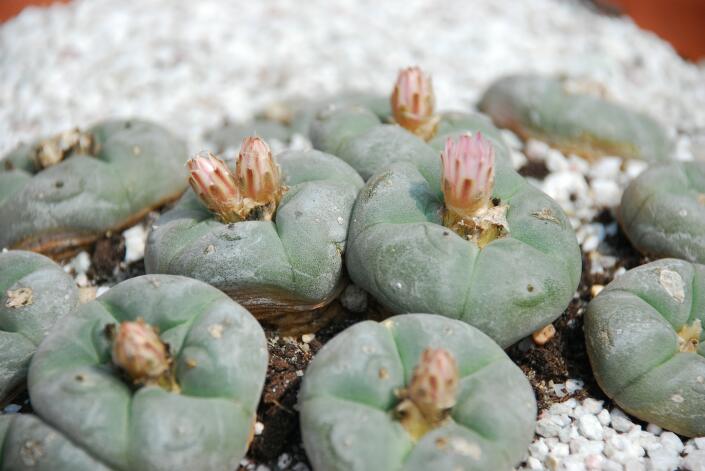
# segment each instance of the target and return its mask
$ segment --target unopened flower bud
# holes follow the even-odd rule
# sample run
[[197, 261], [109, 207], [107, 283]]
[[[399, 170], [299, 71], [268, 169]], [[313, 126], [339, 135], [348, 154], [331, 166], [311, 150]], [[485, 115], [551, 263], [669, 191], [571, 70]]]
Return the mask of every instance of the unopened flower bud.
[[429, 140], [435, 133], [439, 118], [434, 114], [435, 100], [431, 79], [418, 67], [410, 67], [400, 71], [391, 97], [391, 107], [394, 120], [401, 126], [425, 140]]
[[441, 348], [437, 349], [427, 348], [422, 353], [418, 364], [414, 370], [408, 390], [408, 397], [429, 421], [433, 422], [442, 418], [445, 412], [455, 406], [459, 379], [459, 374], [456, 361], [452, 354]]
[[281, 187], [281, 180], [279, 168], [274, 161], [270, 147], [262, 138], [250, 136], [244, 139], [238, 156], [236, 172], [243, 196], [251, 199], [260, 203], [267, 203], [273, 194]]
[[489, 206], [492, 195], [494, 180], [494, 163], [495, 159], [493, 145], [478, 132], [474, 137], [469, 134], [463, 134], [456, 140], [449, 138], [441, 155], [442, 163], [442, 189], [444, 196], [446, 208], [460, 218], [473, 216], [478, 210]]
[[242, 197], [251, 200], [255, 206], [262, 207], [262, 217], [266, 220], [271, 219], [284, 190], [281, 179], [279, 166], [274, 161], [270, 147], [264, 140], [256, 136], [251, 136], [244, 139], [237, 159], [236, 174]]
[[227, 223], [239, 221], [240, 195], [236, 181], [226, 164], [218, 158], [207, 152], [202, 152], [188, 160], [187, 164], [190, 174], [189, 182], [195, 193], [207, 208], [214, 213], [223, 222]]
[[139, 318], [137, 321], [125, 321], [118, 326], [113, 338], [112, 355], [113, 363], [121, 368], [137, 383], [145, 383], [156, 380], [168, 373], [170, 366], [170, 360], [168, 350], [154, 329]]

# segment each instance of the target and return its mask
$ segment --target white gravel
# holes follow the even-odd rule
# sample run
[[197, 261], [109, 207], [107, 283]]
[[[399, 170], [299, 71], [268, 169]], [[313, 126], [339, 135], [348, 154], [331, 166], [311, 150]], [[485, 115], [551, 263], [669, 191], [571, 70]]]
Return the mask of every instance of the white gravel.
[[[677, 140], [676, 159], [705, 158], [705, 68], [681, 60], [667, 44], [624, 19], [597, 15], [578, 3], [557, 0], [505, 1], [344, 0], [333, 2], [322, 0], [299, 1], [139, 0], [77, 0], [70, 5], [28, 10], [0, 27], [0, 155], [21, 141], [110, 117], [135, 115], [157, 120], [188, 139], [192, 152], [203, 148], [202, 133], [225, 118], [244, 119], [267, 104], [296, 96], [314, 97], [355, 87], [387, 94], [399, 67], [417, 63], [433, 74], [440, 109], [469, 109], [492, 80], [505, 73], [534, 71], [566, 74], [588, 81], [596, 81], [607, 96], [659, 118]], [[522, 469], [579, 470], [705, 470], [705, 437], [684, 442], [677, 436], [650, 423], [644, 430], [619, 409], [605, 410], [601, 402], [590, 398], [580, 403], [569, 396], [581, 391], [584, 383], [576, 378], [551, 386], [556, 403], [540, 415], [535, 442], [530, 447]], [[569, 216], [582, 247], [592, 261], [592, 272], [618, 276], [624, 271], [603, 241], [618, 228], [592, 221], [603, 208], [614, 210], [627, 183], [646, 167], [643, 163], [608, 156], [591, 164], [575, 156], [567, 156], [536, 140], [525, 144], [505, 130], [515, 166], [519, 168], [529, 159], [544, 161], [550, 173], [544, 180], [532, 182], [558, 201]], [[126, 263], [137, 261], [144, 251], [144, 228], [140, 225], [125, 232], [127, 246]], [[69, 264], [79, 284], [86, 285], [89, 260], [84, 252]], [[274, 463], [274, 469], [307, 470], [286, 454]], [[245, 468], [266, 471], [267, 467], [243, 460]], [[306, 146], [305, 140], [297, 139], [296, 147]], [[350, 301], [364, 302], [349, 292]], [[519, 348], [533, 348], [526, 341]]]

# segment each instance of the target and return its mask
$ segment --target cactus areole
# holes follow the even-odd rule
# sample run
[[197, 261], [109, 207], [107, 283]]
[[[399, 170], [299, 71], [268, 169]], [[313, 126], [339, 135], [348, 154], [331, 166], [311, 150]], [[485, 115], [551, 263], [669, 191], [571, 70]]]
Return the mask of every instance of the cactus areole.
[[204, 281], [219, 288], [247, 307], [262, 321], [278, 326], [292, 334], [310, 332], [318, 328], [318, 321], [325, 322], [333, 312], [325, 310], [343, 288], [342, 259], [346, 246], [348, 224], [354, 201], [363, 183], [353, 168], [333, 156], [315, 150], [283, 152], [273, 159], [268, 145], [260, 138], [252, 137], [244, 140], [233, 171], [217, 158], [208, 154], [199, 155], [189, 161], [191, 191], [187, 192], [174, 209], [163, 214], [155, 224], [147, 241], [145, 263], [147, 272], [184, 275]]
[[[268, 362], [266, 339], [261, 327], [251, 314], [220, 291], [200, 281], [172, 275], [146, 275], [122, 282], [95, 300], [82, 305], [64, 319], [42, 342], [30, 365], [28, 381], [33, 410], [36, 415], [35, 426], [28, 429], [22, 425], [24, 419], [9, 423], [0, 419], [0, 469], [47, 469], [66, 471], [101, 469], [124, 470], [153, 470], [176, 469], [211, 470], [235, 469], [245, 453], [252, 436], [256, 409], [263, 386]], [[34, 463], [26, 462], [22, 446], [12, 447], [8, 443], [25, 443], [30, 440], [40, 440], [44, 450]]]
[[528, 380], [497, 344], [479, 330], [460, 321], [430, 314], [403, 314], [379, 323], [367, 321], [353, 325], [328, 342], [311, 362], [304, 377], [298, 400], [303, 442], [310, 461], [316, 471], [338, 470], [365, 471], [373, 469], [414, 471], [443, 470], [479, 471], [512, 469], [522, 457], [533, 435], [535, 425], [536, 403]]
[[132, 119], [103, 121], [85, 130], [74, 129], [32, 144], [22, 145], [4, 157], [0, 171], [0, 220], [13, 222], [0, 224], [0, 248], [23, 249], [42, 253], [56, 259], [66, 259], [111, 231], [117, 232], [137, 223], [150, 211], [178, 198], [187, 187], [183, 163], [187, 156], [185, 144], [163, 128], [151, 122]]
[[705, 316], [705, 266], [667, 257], [635, 268], [609, 283], [590, 303], [585, 315], [585, 336], [587, 353], [596, 379], [603, 391], [625, 411], [643, 420], [688, 437], [705, 436], [705, 338], [702, 327]]

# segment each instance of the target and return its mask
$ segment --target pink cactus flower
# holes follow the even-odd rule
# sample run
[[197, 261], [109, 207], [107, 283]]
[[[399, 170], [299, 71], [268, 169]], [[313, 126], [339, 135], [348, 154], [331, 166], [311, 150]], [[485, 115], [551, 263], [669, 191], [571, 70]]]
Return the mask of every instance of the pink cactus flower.
[[396, 123], [422, 138], [428, 140], [435, 134], [438, 118], [434, 113], [435, 101], [431, 78], [418, 67], [409, 67], [400, 71], [391, 97], [391, 105], [393, 117]]
[[267, 143], [259, 137], [251, 136], [243, 140], [237, 162], [236, 173], [242, 196], [253, 200], [258, 203], [266, 204], [270, 202], [281, 186], [281, 178], [278, 165], [274, 161], [271, 150]]
[[473, 216], [479, 210], [489, 206], [492, 195], [494, 180], [494, 165], [495, 157], [493, 145], [478, 132], [474, 137], [469, 133], [462, 135], [456, 140], [449, 138], [441, 155], [442, 163], [442, 186], [446, 207], [449, 211], [455, 213], [460, 219]]
[[190, 173], [189, 182], [195, 193], [208, 209], [217, 215], [222, 222], [234, 222], [240, 220], [238, 213], [241, 197], [236, 180], [224, 162], [208, 152], [202, 152], [187, 161], [187, 166]]
[[456, 361], [452, 354], [441, 348], [436, 349], [428, 348], [422, 352], [420, 360], [414, 370], [408, 390], [408, 397], [428, 420], [432, 422], [438, 420], [444, 413], [455, 405], [459, 379], [459, 373]]

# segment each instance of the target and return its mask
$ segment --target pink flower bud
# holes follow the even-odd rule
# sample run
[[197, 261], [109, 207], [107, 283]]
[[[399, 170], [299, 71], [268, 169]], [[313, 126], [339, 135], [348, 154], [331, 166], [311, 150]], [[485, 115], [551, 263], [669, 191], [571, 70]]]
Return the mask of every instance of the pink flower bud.
[[220, 220], [227, 223], [239, 221], [241, 219], [238, 213], [240, 201], [240, 193], [235, 179], [225, 163], [208, 152], [202, 152], [188, 160], [187, 164], [190, 174], [189, 182], [195, 193], [209, 210], [216, 214]]
[[391, 97], [391, 105], [393, 117], [396, 123], [420, 137], [427, 140], [435, 134], [438, 118], [434, 113], [435, 101], [431, 79], [418, 67], [410, 67], [400, 71]]
[[123, 369], [135, 382], [144, 383], [157, 380], [169, 371], [170, 363], [169, 353], [165, 345], [152, 327], [145, 323], [141, 318], [136, 321], [125, 321], [119, 325], [113, 339], [112, 356], [113, 363]]
[[473, 216], [477, 211], [488, 206], [491, 200], [494, 181], [494, 150], [490, 142], [478, 132], [474, 137], [468, 134], [461, 135], [456, 141], [450, 138], [446, 141], [445, 148], [441, 155], [442, 163], [442, 187], [446, 208], [460, 218]]
[[243, 197], [251, 199], [258, 203], [265, 204], [271, 202], [277, 193], [280, 192], [281, 182], [279, 167], [274, 161], [270, 147], [263, 139], [252, 135], [243, 140], [237, 162], [236, 173]]
[[414, 370], [408, 390], [408, 396], [428, 421], [433, 422], [442, 418], [444, 413], [455, 405], [459, 379], [459, 374], [456, 361], [452, 354], [441, 348], [437, 349], [427, 348], [422, 353], [418, 364]]

